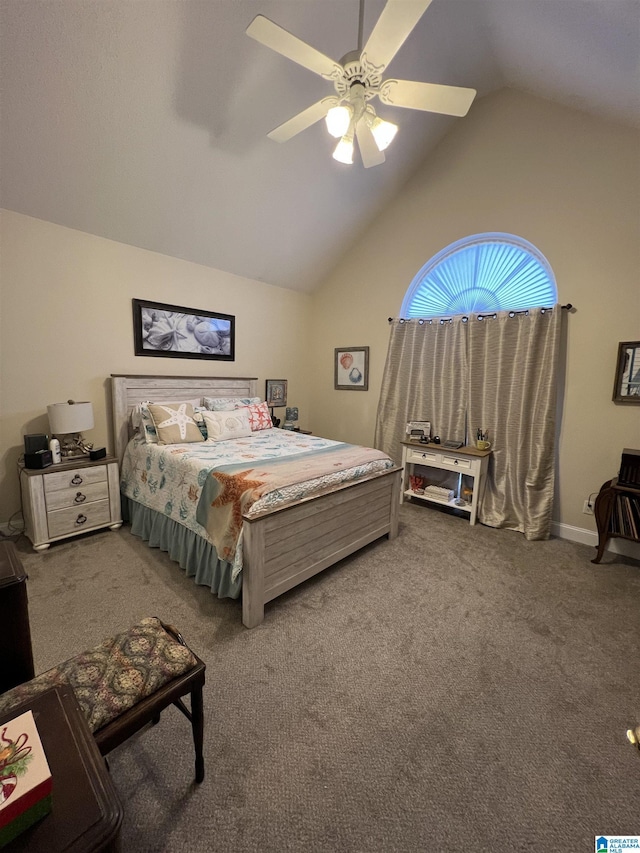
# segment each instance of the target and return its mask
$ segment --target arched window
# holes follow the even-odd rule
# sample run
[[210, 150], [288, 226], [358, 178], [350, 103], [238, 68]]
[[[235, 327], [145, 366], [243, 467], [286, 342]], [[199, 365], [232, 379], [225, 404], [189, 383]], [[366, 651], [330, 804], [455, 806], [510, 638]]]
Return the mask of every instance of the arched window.
[[525, 240], [514, 235], [502, 233], [486, 233], [468, 237], [451, 244], [434, 256], [417, 274], [408, 289], [401, 308], [401, 317], [434, 317], [508, 310], [521, 311], [532, 307], [553, 306], [557, 301], [557, 288], [551, 267], [541, 252]]

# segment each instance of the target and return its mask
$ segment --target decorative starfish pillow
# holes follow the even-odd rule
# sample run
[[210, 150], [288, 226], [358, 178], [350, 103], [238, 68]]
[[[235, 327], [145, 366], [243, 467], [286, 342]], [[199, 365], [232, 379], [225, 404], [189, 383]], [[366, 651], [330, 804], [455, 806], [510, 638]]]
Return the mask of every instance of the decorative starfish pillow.
[[155, 426], [159, 444], [172, 444], [198, 442], [204, 441], [202, 434], [194, 418], [194, 409], [191, 403], [184, 402], [180, 403], [149, 404], [148, 408]]
[[158, 440], [155, 426], [148, 407], [153, 404], [158, 405], [178, 405], [182, 402], [190, 402], [196, 413], [201, 406], [201, 398], [194, 399], [179, 401], [145, 401], [138, 404], [133, 408], [131, 415], [131, 421], [133, 429], [138, 435], [144, 437], [146, 443], [152, 443], [157, 444]]
[[249, 405], [245, 407], [238, 407], [236, 411], [245, 410], [248, 412], [249, 420], [252, 431], [258, 431], [272, 428], [273, 424], [267, 403], [262, 401], [261, 403]]

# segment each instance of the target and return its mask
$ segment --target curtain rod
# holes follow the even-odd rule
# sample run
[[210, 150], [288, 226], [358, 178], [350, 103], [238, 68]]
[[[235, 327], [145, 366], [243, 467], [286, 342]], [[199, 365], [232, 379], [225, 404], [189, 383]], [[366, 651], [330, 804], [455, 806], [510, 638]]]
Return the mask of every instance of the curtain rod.
[[[420, 318], [422, 325], [427, 319], [430, 324], [434, 320], [438, 320], [440, 323], [449, 322], [453, 319], [450, 317], [442, 317], [440, 318]], [[477, 318], [482, 319], [486, 317], [497, 317], [497, 312], [489, 312], [487, 313], [479, 313]], [[528, 314], [528, 309], [521, 311], [508, 311], [510, 318], [520, 314]], [[561, 309], [569, 311], [574, 307], [570, 302], [565, 305], [560, 305]], [[553, 311], [552, 307], [548, 308], [543, 308], [542, 311]], [[403, 322], [407, 322], [412, 319], [412, 318], [401, 318]], [[391, 323], [396, 318], [389, 317], [387, 322]], [[467, 321], [469, 317], [463, 316], [463, 322]]]

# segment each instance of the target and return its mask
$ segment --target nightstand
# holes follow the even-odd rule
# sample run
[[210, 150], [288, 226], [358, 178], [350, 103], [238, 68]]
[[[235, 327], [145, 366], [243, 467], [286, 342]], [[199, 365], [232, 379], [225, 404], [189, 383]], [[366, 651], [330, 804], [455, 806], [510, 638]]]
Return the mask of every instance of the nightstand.
[[117, 529], [122, 525], [118, 465], [116, 458], [109, 456], [92, 462], [88, 457], [67, 458], [62, 462], [41, 470], [21, 468], [20, 479], [25, 527], [25, 532], [36, 551], [46, 550], [52, 542], [70, 537], [82, 532], [106, 527]]

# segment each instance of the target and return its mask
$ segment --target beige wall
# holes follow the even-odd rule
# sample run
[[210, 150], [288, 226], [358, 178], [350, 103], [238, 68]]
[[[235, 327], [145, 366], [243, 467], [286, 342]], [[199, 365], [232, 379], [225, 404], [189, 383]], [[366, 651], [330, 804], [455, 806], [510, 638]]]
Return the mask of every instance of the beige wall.
[[[83, 233], [3, 210], [0, 227], [0, 523], [5, 523], [20, 506], [16, 463], [23, 449], [23, 433], [48, 432], [47, 404], [72, 399], [93, 401], [96, 427], [85, 436], [97, 446], [112, 446], [108, 422], [110, 401], [108, 377], [112, 373], [242, 376], [257, 376], [259, 393], [263, 395], [265, 378], [288, 378], [290, 403], [300, 407], [301, 427], [308, 424], [310, 393], [304, 357], [308, 350], [310, 297]], [[236, 358], [234, 363], [134, 356], [131, 299], [135, 297], [236, 315]]]
[[[640, 134], [631, 130], [507, 90], [477, 102], [465, 119], [459, 121], [420, 170], [313, 297], [313, 372], [312, 423], [315, 431], [339, 439], [368, 444], [373, 441], [376, 409], [388, 340], [388, 317], [399, 315], [404, 293], [415, 275], [431, 256], [455, 240], [479, 232], [502, 231], [522, 236], [543, 251], [555, 273], [561, 303], [572, 302], [578, 310], [567, 318], [567, 370], [560, 437], [555, 522], [595, 531], [594, 519], [581, 513], [585, 498], [618, 471], [622, 447], [640, 447], [640, 407], [615, 405], [611, 400], [618, 341], [640, 339], [639, 271], [640, 267]], [[368, 393], [333, 390], [333, 348], [370, 345], [371, 371]]]

